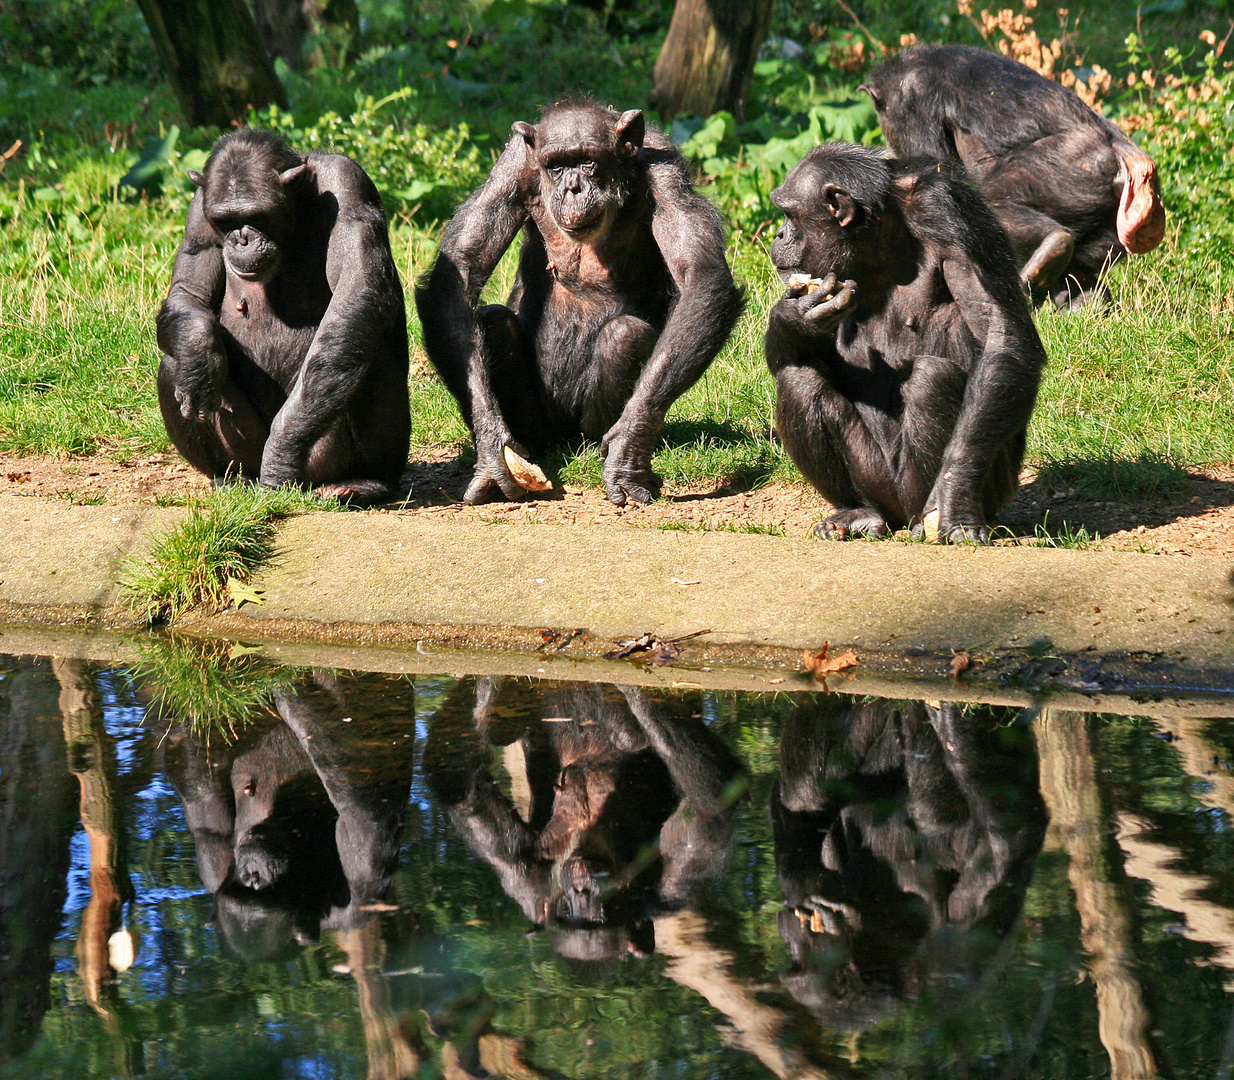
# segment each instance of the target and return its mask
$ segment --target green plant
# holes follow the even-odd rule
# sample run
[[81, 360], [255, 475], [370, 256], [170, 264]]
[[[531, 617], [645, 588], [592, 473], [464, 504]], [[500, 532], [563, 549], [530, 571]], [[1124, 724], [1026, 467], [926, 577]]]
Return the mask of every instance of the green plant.
[[188, 517], [154, 541], [149, 557], [130, 562], [121, 585], [135, 613], [149, 623], [168, 621], [197, 605], [222, 606], [227, 599], [230, 581], [245, 582], [253, 571], [269, 557], [277, 520], [294, 512], [310, 509], [340, 509], [336, 499], [322, 500], [295, 488], [270, 489], [243, 482], [215, 489], [207, 498], [190, 504]]

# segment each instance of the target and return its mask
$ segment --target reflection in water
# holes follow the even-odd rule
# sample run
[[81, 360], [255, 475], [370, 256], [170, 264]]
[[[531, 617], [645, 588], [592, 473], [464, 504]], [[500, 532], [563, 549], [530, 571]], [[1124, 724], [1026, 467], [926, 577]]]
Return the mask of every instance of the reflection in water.
[[322, 929], [353, 929], [365, 922], [391, 882], [414, 761], [414, 689], [408, 681], [377, 682], [341, 676], [314, 675], [274, 697], [278, 723], [247, 728], [242, 739], [229, 745], [217, 737], [207, 741], [174, 724], [168, 734], [167, 766], [193, 834], [202, 881], [215, 895], [215, 920], [224, 945], [246, 960], [267, 960], [288, 954], [318, 938]]
[[0, 1066], [21, 1058], [34, 1042], [50, 1002], [51, 952], [66, 896], [66, 873], [69, 862], [69, 838], [73, 832], [77, 785], [66, 767], [64, 734], [59, 704], [60, 687], [47, 661], [14, 670], [10, 664], [0, 664], [0, 990]]
[[1225, 1068], [1234, 898], [1234, 834], [1227, 815], [1234, 734], [1196, 723], [1165, 731], [1144, 720], [798, 693], [765, 696], [652, 690], [596, 684], [260, 671], [261, 685], [233, 688], [230, 701], [262, 706], [214, 725], [151, 711], [126, 675], [73, 661], [0, 662], [0, 1076], [407, 1080], [420, 1077], [764, 1078], [1210, 1076]]
[[[536, 927], [548, 930], [557, 954], [580, 961], [605, 961], [627, 953], [643, 957], [655, 951], [654, 914], [681, 909], [702, 879], [721, 873], [732, 836], [732, 809], [744, 787], [739, 762], [728, 747], [699, 721], [698, 697], [676, 698], [634, 687], [480, 679], [474, 687], [462, 681], [432, 719], [425, 766], [434, 791], [473, 850], [497, 870], [502, 886]], [[489, 748], [499, 746], [511, 779], [511, 795], [503, 795], [488, 768]]]
[[864, 1029], [893, 1014], [897, 1000], [933, 992], [952, 995], [975, 986], [985, 965], [998, 960], [1001, 946], [1021, 912], [1034, 861], [1043, 840], [1046, 816], [1037, 785], [1037, 765], [1030, 734], [1010, 710], [952, 704], [869, 702], [837, 695], [805, 697], [783, 726], [779, 775], [770, 795], [777, 869], [785, 900], [777, 926], [792, 955], [793, 970], [782, 979], [793, 995], [830, 1029]]

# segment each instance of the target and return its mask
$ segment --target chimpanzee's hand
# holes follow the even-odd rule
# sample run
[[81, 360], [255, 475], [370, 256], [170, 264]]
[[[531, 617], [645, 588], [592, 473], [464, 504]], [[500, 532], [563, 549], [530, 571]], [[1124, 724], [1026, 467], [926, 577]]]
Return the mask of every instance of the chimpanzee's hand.
[[912, 527], [912, 535], [919, 540], [924, 537], [927, 541], [949, 544], [973, 543], [987, 545], [991, 544], [991, 531], [977, 503], [973, 501], [949, 496], [947, 490], [931, 495]]
[[811, 336], [832, 335], [849, 312], [856, 290], [856, 282], [850, 279], [838, 284], [835, 274], [830, 274], [811, 290], [809, 282], [803, 281], [789, 286], [784, 296], [776, 306], [776, 314], [788, 321], [801, 333]]
[[630, 432], [620, 421], [604, 436], [599, 451], [604, 461], [603, 478], [609, 500], [620, 507], [630, 500], [642, 504], [649, 503], [659, 496], [663, 479], [651, 470], [651, 450], [656, 435], [640, 432]]
[[475, 469], [463, 496], [463, 501], [469, 504], [482, 503], [490, 497], [492, 487], [497, 486], [511, 502], [519, 499], [526, 493], [510, 473], [505, 463], [504, 450], [506, 445], [523, 455], [522, 450], [509, 436], [502, 426], [496, 425], [486, 431], [477, 427], [475, 438], [477, 458]]
[[220, 353], [207, 353], [204, 357], [190, 364], [176, 364], [173, 377], [174, 396], [183, 418], [201, 423], [211, 421], [218, 413], [222, 405], [221, 386], [226, 363], [225, 357]]

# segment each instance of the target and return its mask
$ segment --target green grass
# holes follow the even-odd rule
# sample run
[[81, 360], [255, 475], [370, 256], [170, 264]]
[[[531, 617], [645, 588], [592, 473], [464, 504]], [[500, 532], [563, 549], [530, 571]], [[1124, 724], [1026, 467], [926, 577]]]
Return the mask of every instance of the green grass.
[[227, 604], [230, 581], [244, 582], [271, 554], [271, 545], [278, 520], [300, 510], [340, 509], [337, 499], [320, 499], [294, 488], [266, 489], [246, 482], [214, 489], [206, 499], [192, 502], [186, 519], [155, 539], [149, 557], [131, 562], [121, 583], [134, 613], [150, 624], [168, 621], [198, 605], [220, 608]]

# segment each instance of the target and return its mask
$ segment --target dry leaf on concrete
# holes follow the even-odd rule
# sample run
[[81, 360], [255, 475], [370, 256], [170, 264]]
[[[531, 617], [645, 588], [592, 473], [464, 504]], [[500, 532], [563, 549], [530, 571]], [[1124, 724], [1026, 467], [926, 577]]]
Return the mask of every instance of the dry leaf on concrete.
[[949, 665], [951, 676], [958, 680], [961, 674], [970, 668], [972, 662], [971, 655], [967, 652], [958, 652], [953, 655]]
[[805, 674], [818, 678], [844, 670], [858, 665], [859, 661], [853, 649], [849, 649], [839, 656], [828, 659], [827, 654], [830, 644], [829, 640], [817, 654], [813, 653], [808, 650], [804, 651], [803, 656]]

